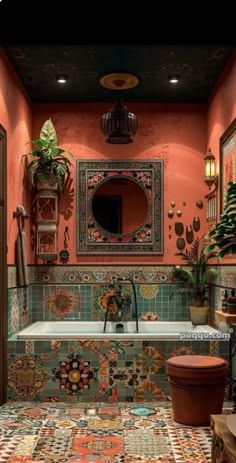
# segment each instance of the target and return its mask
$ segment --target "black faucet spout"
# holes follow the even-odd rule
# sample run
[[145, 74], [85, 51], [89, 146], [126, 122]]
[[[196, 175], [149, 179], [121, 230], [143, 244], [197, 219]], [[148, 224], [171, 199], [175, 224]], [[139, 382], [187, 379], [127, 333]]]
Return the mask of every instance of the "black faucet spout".
[[[107, 307], [105, 315], [104, 326], [103, 332], [107, 331], [106, 330], [106, 327], [110, 303], [114, 301], [117, 303], [118, 307], [118, 313], [120, 319], [123, 312], [121, 311], [126, 310], [131, 301], [132, 300], [128, 297], [123, 296], [122, 287], [120, 284], [118, 294], [109, 297], [109, 299], [107, 302]], [[137, 298], [136, 291], [134, 283], [132, 279], [128, 278], [119, 278], [116, 281], [118, 282], [129, 283], [131, 284], [133, 293], [135, 310], [136, 330], [137, 333], [139, 331], [138, 322], [138, 317]], [[123, 328], [124, 330], [124, 326], [122, 324]]]
[[136, 329], [137, 333], [139, 331], [138, 324], [138, 315], [137, 300], [137, 296], [135, 286], [133, 280], [130, 278], [119, 278], [118, 281], [123, 281], [123, 283], [128, 282], [131, 284], [134, 298], [135, 313]]

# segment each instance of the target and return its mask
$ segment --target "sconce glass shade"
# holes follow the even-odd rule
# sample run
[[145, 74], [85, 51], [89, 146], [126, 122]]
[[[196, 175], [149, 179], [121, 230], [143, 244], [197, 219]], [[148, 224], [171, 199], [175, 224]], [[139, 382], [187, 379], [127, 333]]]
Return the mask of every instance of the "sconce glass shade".
[[217, 178], [216, 171], [215, 158], [210, 148], [209, 149], [204, 159], [205, 165], [205, 178], [204, 180], [207, 185], [208, 185], [209, 189], [210, 189], [213, 184], [216, 184]]
[[100, 126], [101, 130], [105, 136], [107, 143], [116, 144], [127, 144], [133, 142], [133, 138], [138, 128], [138, 124], [136, 116], [132, 113], [128, 111], [127, 107], [123, 104], [122, 100], [117, 100], [112, 108], [106, 113], [102, 117], [100, 122]]

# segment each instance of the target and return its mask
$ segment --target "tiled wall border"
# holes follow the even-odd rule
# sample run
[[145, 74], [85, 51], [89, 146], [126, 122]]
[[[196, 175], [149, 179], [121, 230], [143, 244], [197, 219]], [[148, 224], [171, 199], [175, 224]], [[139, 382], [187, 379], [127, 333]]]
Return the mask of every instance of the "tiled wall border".
[[16, 266], [8, 266], [8, 288], [13, 288], [17, 287], [17, 270]]
[[31, 281], [35, 283], [54, 284], [66, 284], [64, 283], [74, 284], [89, 283], [87, 284], [102, 283], [109, 283], [120, 277], [131, 278], [136, 283], [152, 284], [161, 283], [173, 283], [174, 281], [172, 273], [173, 271], [173, 266], [132, 266], [128, 265], [118, 266], [97, 266], [93, 265], [87, 266], [76, 266], [78, 265], [65, 267], [61, 266], [31, 266]]

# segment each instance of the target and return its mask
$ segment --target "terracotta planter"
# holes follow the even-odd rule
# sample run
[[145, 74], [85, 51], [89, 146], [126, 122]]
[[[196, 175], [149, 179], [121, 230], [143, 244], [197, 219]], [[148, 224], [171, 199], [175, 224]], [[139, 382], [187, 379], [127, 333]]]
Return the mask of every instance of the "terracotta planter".
[[167, 362], [167, 373], [174, 416], [175, 421], [187, 425], [195, 426], [210, 425], [210, 414], [221, 414], [222, 410], [225, 390], [228, 364], [224, 359], [215, 357], [196, 355], [185, 355], [170, 358]]
[[39, 191], [44, 190], [50, 190], [57, 191], [58, 189], [58, 184], [52, 177], [52, 180], [50, 181], [40, 182], [38, 181], [36, 185], [36, 189]]
[[207, 325], [208, 323], [208, 319], [209, 307], [199, 307], [191, 306], [189, 307], [190, 313], [190, 317], [193, 324], [194, 325]]

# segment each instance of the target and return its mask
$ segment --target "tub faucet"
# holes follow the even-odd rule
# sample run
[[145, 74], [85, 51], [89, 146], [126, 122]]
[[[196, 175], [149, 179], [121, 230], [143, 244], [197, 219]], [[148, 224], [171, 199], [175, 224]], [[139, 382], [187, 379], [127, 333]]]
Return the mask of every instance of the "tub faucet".
[[[122, 313], [127, 310], [129, 306], [131, 301], [130, 297], [124, 296], [123, 294], [122, 287], [123, 286], [119, 285], [119, 289], [115, 295], [109, 297], [105, 317], [104, 328], [103, 332], [104, 331], [105, 333], [107, 320], [109, 305], [115, 301], [118, 307], [118, 321], [122, 321]], [[135, 287], [133, 280], [132, 280], [128, 278], [118, 278], [117, 281], [120, 282], [126, 283], [130, 283], [132, 287], [134, 298], [135, 311], [136, 327], [136, 332], [138, 332], [138, 318], [137, 299]]]
[[[135, 313], [136, 327], [136, 332], [138, 332], [139, 331], [138, 326], [138, 312], [137, 301], [137, 297], [134, 283], [132, 279], [128, 278], [121, 278], [121, 279], [125, 284], [125, 282], [129, 282], [131, 284], [134, 298]], [[119, 278], [118, 280], [120, 280]]]
[[131, 302], [131, 298], [130, 297], [123, 294], [122, 287], [123, 286], [119, 285], [114, 294], [110, 296], [109, 297], [107, 301], [107, 307], [105, 316], [104, 329], [103, 331], [105, 332], [106, 328], [107, 319], [109, 311], [109, 307], [111, 307], [114, 303], [117, 308], [117, 312], [115, 314], [115, 321], [122, 321], [124, 317], [123, 316], [124, 313], [128, 311]]

